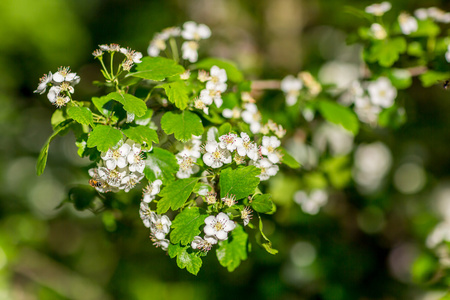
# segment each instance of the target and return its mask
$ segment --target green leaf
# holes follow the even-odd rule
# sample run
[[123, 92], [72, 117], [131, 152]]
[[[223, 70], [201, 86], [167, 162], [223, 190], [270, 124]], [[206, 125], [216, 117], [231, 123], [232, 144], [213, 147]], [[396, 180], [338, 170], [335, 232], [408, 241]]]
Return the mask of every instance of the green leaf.
[[37, 160], [36, 171], [38, 176], [42, 175], [46, 166], [49, 148], [50, 142], [62, 131], [66, 129], [71, 125], [73, 121], [71, 120], [67, 120], [62, 122], [55, 126], [53, 134], [48, 138], [47, 142], [46, 142], [41, 150]]
[[172, 243], [181, 243], [182, 245], [186, 245], [192, 242], [195, 236], [199, 235], [201, 231], [200, 226], [204, 225], [204, 221], [208, 215], [206, 214], [201, 214], [199, 207], [190, 207], [192, 208], [187, 208], [177, 215], [172, 223], [172, 230], [170, 235], [170, 239]]
[[195, 253], [187, 253], [186, 248], [183, 248], [177, 256], [177, 264], [180, 269], [182, 269], [186, 268], [186, 270], [190, 273], [194, 275], [197, 275], [202, 265], [202, 261], [200, 257], [196, 256]]
[[139, 126], [131, 127], [122, 130], [125, 135], [130, 139], [140, 144], [144, 142], [148, 145], [152, 145], [152, 142], [159, 143], [158, 135], [157, 135], [156, 131], [146, 126], [145, 126], [137, 125]]
[[181, 245], [177, 243], [178, 244], [174, 244], [170, 243], [168, 247], [168, 253], [171, 259], [175, 257], [180, 253], [183, 251], [183, 247], [181, 247]]
[[357, 135], [359, 128], [359, 124], [358, 119], [354, 112], [348, 107], [342, 106], [337, 103], [326, 100], [319, 100], [318, 103], [318, 108], [324, 118], [329, 122], [342, 125], [343, 127], [351, 132], [355, 135]]
[[425, 283], [431, 280], [435, 274], [438, 268], [439, 264], [436, 258], [427, 253], [422, 253], [414, 262], [411, 269], [412, 277], [413, 281], [417, 283]]
[[216, 253], [218, 259], [221, 265], [227, 268], [229, 272], [233, 271], [239, 266], [242, 261], [247, 259], [247, 245], [248, 235], [243, 229], [242, 225], [237, 225], [235, 229], [231, 232], [231, 236], [226, 240], [219, 243], [219, 248], [217, 248]]
[[221, 125], [218, 130], [218, 135], [220, 136], [230, 133], [232, 131], [232, 127], [230, 123], [225, 123]]
[[375, 42], [368, 52], [368, 56], [367, 58], [369, 62], [374, 62], [378, 61], [379, 64], [384, 67], [389, 67], [393, 65], [399, 58], [400, 54], [404, 53], [407, 49], [407, 45], [406, 40], [402, 37], [394, 38]]
[[425, 87], [429, 87], [442, 81], [450, 79], [450, 72], [439, 72], [431, 70], [428, 71], [420, 75], [419, 78], [421, 81], [423, 86]]
[[260, 213], [274, 213], [275, 211], [275, 206], [272, 200], [271, 199], [271, 195], [267, 194], [257, 194], [259, 195], [255, 195], [250, 204], [251, 207], [256, 211]]
[[93, 97], [92, 100], [93, 103], [99, 112], [105, 116], [107, 116], [110, 114], [110, 110], [102, 108], [107, 103], [113, 99], [108, 95], [104, 95], [106, 96], [98, 97]]
[[147, 107], [145, 103], [142, 99], [136, 97], [130, 94], [119, 92], [114, 92], [107, 95], [107, 97], [109, 97], [123, 104], [123, 108], [128, 112], [134, 114], [139, 117], [143, 116], [146, 112], [147, 111]]
[[188, 90], [184, 81], [176, 81], [157, 86], [163, 88], [164, 88], [165, 91], [169, 101], [172, 103], [174, 103], [176, 107], [182, 110], [186, 109], [189, 99], [188, 94], [189, 90]]
[[274, 255], [278, 253], [278, 250], [272, 248], [272, 243], [263, 232], [263, 223], [261, 218], [258, 213], [259, 223], [259, 227], [260, 233], [263, 238], [266, 242], [261, 243], [261, 246], [269, 253]]
[[89, 135], [87, 142], [87, 147], [91, 148], [96, 147], [101, 152], [106, 152], [109, 148], [114, 146], [121, 140], [123, 136], [120, 130], [111, 127], [106, 125], [97, 125]]
[[411, 86], [412, 82], [412, 78], [411, 74], [408, 70], [404, 69], [398, 69], [392, 68], [394, 69], [391, 69], [388, 75], [388, 76], [394, 87], [398, 89], [405, 89]]
[[295, 160], [283, 147], [281, 147], [277, 149], [279, 149], [282, 155], [282, 157], [281, 161], [289, 167], [295, 169], [300, 168], [300, 163]]
[[248, 166], [246, 167], [240, 168], [233, 170], [231, 168], [227, 168], [221, 171], [220, 176], [220, 187], [221, 197], [224, 197], [228, 194], [232, 194], [236, 196], [236, 199], [242, 199], [255, 192], [255, 190], [261, 180], [257, 177], [262, 171], [254, 166]]
[[186, 70], [182, 66], [177, 64], [174, 60], [166, 58], [160, 57], [143, 57], [141, 63], [137, 64], [136, 68], [136, 72], [130, 73], [125, 77], [132, 76], [150, 80], [157, 81], [161, 81], [166, 78], [174, 76], [182, 73]]
[[161, 126], [164, 131], [168, 134], [174, 134], [175, 138], [183, 142], [186, 142], [191, 139], [193, 135], [199, 135], [203, 134], [204, 130], [201, 120], [196, 114], [188, 111], [184, 111], [180, 114], [170, 112], [166, 112], [163, 116], [161, 120]]
[[187, 178], [171, 182], [163, 188], [159, 195], [162, 197], [158, 202], [157, 206], [157, 210], [158, 214], [166, 213], [169, 208], [176, 210], [182, 207], [190, 196], [196, 184], [200, 178]]
[[149, 181], [153, 181], [157, 179], [161, 179], [165, 184], [167, 184], [175, 179], [175, 174], [178, 170], [179, 166], [176, 159], [175, 155], [168, 151], [160, 148], [154, 148], [152, 152], [147, 154], [146, 165], [144, 172], [145, 176]]
[[202, 69], [209, 70], [213, 65], [217, 66], [222, 69], [226, 69], [225, 70], [227, 74], [227, 78], [231, 81], [236, 82], [240, 82], [244, 79], [243, 75], [233, 62], [224, 59], [218, 58], [207, 58], [203, 60], [202, 60], [194, 65], [194, 68], [198, 69]]
[[64, 115], [63, 110], [59, 109], [56, 109], [52, 115], [51, 120], [52, 128], [55, 129], [57, 125], [58, 125], [64, 121], [67, 120], [67, 116]]
[[67, 114], [68, 112], [69, 117], [81, 124], [94, 126], [93, 120], [93, 116], [91, 111], [89, 108], [85, 107], [72, 106], [67, 109]]
[[434, 21], [430, 19], [425, 19], [427, 20], [418, 20], [418, 27], [417, 31], [411, 33], [409, 37], [422, 37], [427, 36], [434, 37], [439, 35], [441, 30], [440, 29], [439, 25], [437, 25]]

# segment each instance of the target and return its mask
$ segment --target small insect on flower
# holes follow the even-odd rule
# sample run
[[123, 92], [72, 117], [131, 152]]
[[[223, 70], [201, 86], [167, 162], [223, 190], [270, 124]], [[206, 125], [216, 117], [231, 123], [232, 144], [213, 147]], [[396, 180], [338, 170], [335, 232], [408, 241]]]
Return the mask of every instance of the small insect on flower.
[[95, 188], [96, 187], [101, 187], [102, 185], [102, 183], [96, 180], [91, 178], [89, 181], [89, 184], [90, 186]]

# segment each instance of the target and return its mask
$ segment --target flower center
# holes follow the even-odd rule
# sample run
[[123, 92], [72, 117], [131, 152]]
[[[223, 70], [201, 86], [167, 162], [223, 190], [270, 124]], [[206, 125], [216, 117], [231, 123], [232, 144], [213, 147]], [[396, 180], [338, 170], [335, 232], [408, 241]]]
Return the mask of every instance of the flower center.
[[157, 222], [159, 223], [156, 223], [155, 227], [159, 230], [161, 231], [163, 228], [163, 224], [161, 222]]
[[114, 150], [112, 154], [112, 157], [116, 160], [118, 160], [121, 156], [121, 152], [117, 149], [118, 150]]
[[220, 151], [214, 151], [212, 155], [215, 160], [219, 160], [220, 159], [222, 155]]
[[61, 107], [65, 105], [66, 103], [66, 97], [64, 97], [60, 96], [56, 98], [55, 104], [57, 107]]
[[223, 225], [221, 222], [216, 222], [215, 226], [214, 224], [214, 228], [216, 231], [220, 231], [223, 230], [224, 226]]

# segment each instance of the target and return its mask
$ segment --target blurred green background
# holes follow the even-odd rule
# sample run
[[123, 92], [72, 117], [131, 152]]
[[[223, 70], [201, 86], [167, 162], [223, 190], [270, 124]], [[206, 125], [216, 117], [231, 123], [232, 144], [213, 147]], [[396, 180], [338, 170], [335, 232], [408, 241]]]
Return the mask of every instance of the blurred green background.
[[[408, 122], [400, 129], [364, 129], [356, 139], [356, 143], [369, 143], [380, 140], [389, 147], [392, 154], [392, 170], [387, 172], [376, 192], [363, 193], [351, 182], [341, 191], [334, 190], [327, 206], [316, 216], [305, 215], [293, 200], [294, 191], [300, 189], [304, 180], [317, 180], [310, 171], [280, 173], [267, 187], [273, 194], [279, 208], [271, 220], [266, 220], [265, 229], [280, 253], [273, 257], [254, 243], [250, 257], [232, 274], [221, 267], [211, 251], [197, 277], [177, 268], [175, 262], [152, 245], [138, 215], [140, 193], [119, 194], [113, 208], [99, 215], [75, 209], [69, 202], [60, 207], [71, 187], [87, 184], [89, 160], [78, 158], [72, 134], [57, 138], [51, 144], [47, 169], [41, 177], [35, 176], [35, 162], [40, 149], [51, 132], [50, 117], [55, 108], [44, 98], [32, 93], [42, 75], [67, 64], [82, 77], [75, 96], [81, 101], [102, 92], [90, 83], [100, 78], [99, 69], [90, 53], [100, 44], [114, 42], [145, 53], [154, 33], [189, 20], [207, 24], [214, 34], [202, 47], [203, 53], [236, 61], [249, 79], [277, 79], [306, 69], [317, 75], [325, 62], [354, 63], [359, 60], [356, 50], [345, 46], [346, 34], [355, 30], [364, 21], [344, 12], [346, 4], [362, 8], [372, 3], [368, 1], [332, 0], [299, 1], [293, 0], [177, 0], [155, 1], [129, 0], [1, 0], [0, 5], [0, 179], [0, 299], [220, 299], [437, 299], [445, 292], [446, 284], [420, 279], [437, 261], [424, 247], [425, 238], [440, 219], [435, 197], [450, 204], [450, 194], [438, 194], [449, 189], [450, 94], [439, 86], [423, 89], [418, 82], [398, 96], [407, 110]], [[394, 182], [399, 169], [405, 163], [412, 163], [422, 171], [420, 187], [412, 190]], [[437, 6], [449, 12], [449, 1], [417, 1], [399, 0], [393, 1], [393, 12], [412, 11], [420, 7]], [[284, 102], [282, 95], [270, 95], [262, 101], [262, 108], [271, 106], [270, 101]], [[424, 267], [413, 262], [422, 254]], [[410, 272], [412, 266], [419, 270], [417, 276]]]

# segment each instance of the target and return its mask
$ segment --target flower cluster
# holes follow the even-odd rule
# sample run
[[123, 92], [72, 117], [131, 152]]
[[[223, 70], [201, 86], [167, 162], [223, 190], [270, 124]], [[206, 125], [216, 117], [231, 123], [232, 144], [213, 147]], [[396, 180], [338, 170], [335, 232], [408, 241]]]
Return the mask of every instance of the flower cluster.
[[306, 213], [313, 215], [317, 214], [321, 207], [327, 204], [328, 200], [328, 193], [324, 190], [319, 189], [315, 189], [308, 194], [303, 191], [297, 191], [294, 196], [294, 201], [301, 206], [302, 210]]
[[145, 163], [143, 160], [141, 145], [131, 140], [123, 141], [122, 139], [116, 146], [111, 148], [105, 153], [101, 154], [102, 161], [98, 164], [97, 168], [93, 168], [89, 170], [89, 175], [98, 183], [95, 187], [98, 191], [103, 193], [111, 191], [116, 192], [123, 189], [126, 193], [133, 188], [144, 176], [143, 172], [145, 167]]
[[[264, 136], [262, 139], [262, 145], [258, 146], [255, 142], [252, 141], [247, 133], [243, 132], [238, 136], [237, 134], [231, 133], [226, 134], [219, 137], [219, 142], [211, 140], [206, 143], [203, 149], [204, 149], [203, 162], [208, 166], [215, 168], [219, 168], [226, 164], [230, 164], [233, 160], [237, 164], [242, 164], [246, 163], [246, 158], [250, 159], [249, 164], [261, 169], [261, 173], [258, 177], [262, 180], [266, 180], [270, 177], [276, 175], [279, 169], [277, 163], [279, 163], [281, 155], [277, 149], [280, 145], [280, 141], [274, 136]], [[234, 152], [234, 158], [232, 155]]]
[[286, 99], [286, 105], [291, 106], [297, 103], [298, 99], [298, 97], [303, 86], [303, 84], [302, 80], [291, 75], [287, 75], [281, 82], [281, 90], [285, 93]]
[[139, 213], [142, 221], [146, 227], [150, 229], [150, 237], [156, 247], [161, 247], [162, 251], [167, 251], [170, 241], [166, 239], [166, 235], [170, 232], [171, 222], [169, 218], [165, 215], [159, 215], [152, 211], [150, 209], [147, 203], [141, 202]]
[[201, 136], [194, 136], [191, 140], [184, 144], [183, 150], [179, 152], [176, 156], [177, 161], [179, 165], [179, 169], [176, 175], [179, 179], [185, 178], [189, 178], [193, 174], [199, 171], [199, 167], [195, 164], [197, 159], [201, 156]]
[[385, 108], [388, 108], [392, 106], [397, 95], [397, 91], [388, 78], [384, 77], [379, 77], [377, 80], [368, 82], [363, 85], [359, 82], [355, 81], [349, 90], [342, 95], [341, 94], [340, 102], [344, 104], [349, 104], [354, 103], [355, 107], [355, 111], [361, 121], [372, 125], [377, 123], [379, 113]]
[[204, 220], [205, 225], [204, 229], [205, 237], [196, 236], [191, 244], [192, 248], [207, 252], [219, 241], [228, 240], [228, 233], [235, 229], [236, 225], [229, 217], [226, 213], [221, 212], [216, 216], [209, 216]]
[[203, 70], [199, 71], [198, 79], [202, 82], [206, 82], [205, 89], [201, 90], [198, 98], [194, 102], [194, 107], [197, 109], [201, 109], [205, 114], [209, 114], [209, 106], [214, 102], [217, 107], [220, 108], [223, 102], [221, 94], [226, 91], [227, 87], [227, 75], [225, 70], [220, 68], [216, 66], [212, 66], [209, 74], [204, 71]]
[[95, 50], [92, 54], [95, 58], [102, 59], [104, 52], [114, 53], [119, 52], [126, 56], [121, 65], [124, 71], [130, 71], [134, 64], [140, 63], [143, 56], [141, 52], [136, 51], [129, 48], [125, 48], [113, 43], [108, 45], [106, 44], [99, 45], [99, 49]]
[[[198, 61], [198, 55], [199, 41], [203, 39], [207, 39], [211, 36], [211, 32], [208, 26], [204, 24], [197, 24], [191, 20], [183, 24], [183, 28], [175, 27], [166, 28], [162, 32], [155, 34], [154, 38], [150, 42], [149, 46], [147, 50], [148, 54], [153, 57], [159, 56], [160, 52], [167, 50], [167, 41], [172, 38], [176, 38], [181, 36], [184, 40], [183, 44], [181, 46], [182, 54], [182, 58], [192, 63]], [[176, 49], [172, 49], [173, 52]]]
[[57, 72], [53, 74], [50, 72], [42, 77], [38, 86], [34, 93], [42, 94], [46, 92], [47, 87], [51, 87], [47, 95], [50, 102], [59, 108], [64, 106], [71, 100], [71, 96], [74, 92], [74, 86], [80, 82], [80, 77], [75, 73], [71, 72], [70, 67], [60, 67]]
[[417, 18], [417, 19], [422, 20], [431, 19], [437, 22], [446, 24], [450, 23], [450, 13], [442, 10], [436, 7], [431, 7], [427, 8], [420, 8], [415, 11], [414, 14]]

